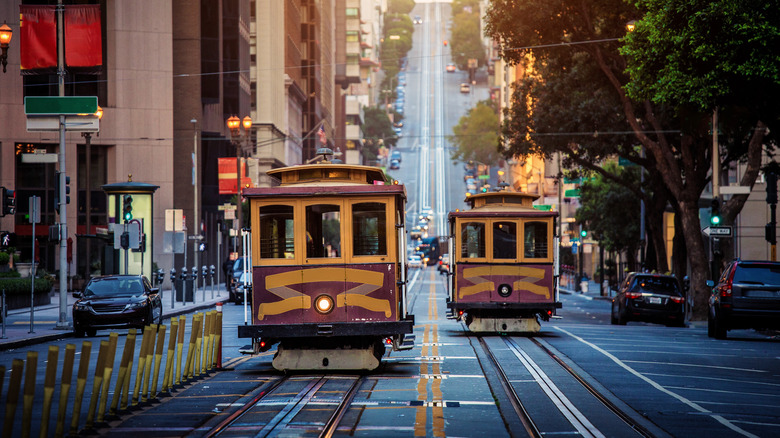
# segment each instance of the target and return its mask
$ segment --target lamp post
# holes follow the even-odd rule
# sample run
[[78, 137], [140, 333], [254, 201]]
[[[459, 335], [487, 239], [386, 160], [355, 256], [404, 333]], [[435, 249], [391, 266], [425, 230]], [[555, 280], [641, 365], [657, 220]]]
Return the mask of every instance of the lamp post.
[[[252, 121], [251, 117], [247, 116], [242, 119], [234, 115], [227, 119], [227, 125], [231, 134], [231, 140], [236, 148], [237, 197], [236, 206], [237, 204], [237, 219], [239, 235], [236, 241], [235, 248], [240, 249], [242, 242], [241, 236], [242, 222], [241, 182], [241, 178], [242, 136], [248, 139], [252, 125]], [[241, 128], [241, 127], [243, 127], [243, 134]]]
[[[82, 135], [85, 139], [85, 180], [85, 213], [86, 211], [85, 225], [86, 235], [91, 235], [91, 142], [92, 132], [82, 132]], [[86, 273], [84, 279], [87, 280], [90, 278], [91, 252], [91, 243], [88, 239], [86, 249]], [[102, 120], [103, 110], [99, 105], [96, 114], [99, 120]]]
[[0, 50], [1, 48], [0, 60], [2, 63], [4, 73], [6, 72], [7, 60], [7, 52], [13, 33], [12, 29], [11, 29], [4, 20], [4, 24], [0, 26]]

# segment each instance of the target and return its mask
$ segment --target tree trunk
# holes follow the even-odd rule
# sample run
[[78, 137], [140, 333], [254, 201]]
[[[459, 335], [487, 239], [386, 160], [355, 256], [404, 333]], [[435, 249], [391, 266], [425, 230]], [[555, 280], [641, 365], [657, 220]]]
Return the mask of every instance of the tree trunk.
[[675, 234], [673, 238], [672, 255], [672, 271], [681, 281], [687, 274], [687, 251], [684, 236], [680, 230], [682, 230], [682, 220], [679, 212], [675, 212], [674, 224]]
[[708, 310], [708, 304], [709, 292], [706, 282], [709, 274], [708, 257], [703, 244], [700, 227], [698, 199], [680, 201], [680, 212], [682, 221], [683, 231], [689, 256], [689, 260], [691, 267], [691, 272], [690, 281], [693, 298], [692, 320], [702, 321], [706, 319]]

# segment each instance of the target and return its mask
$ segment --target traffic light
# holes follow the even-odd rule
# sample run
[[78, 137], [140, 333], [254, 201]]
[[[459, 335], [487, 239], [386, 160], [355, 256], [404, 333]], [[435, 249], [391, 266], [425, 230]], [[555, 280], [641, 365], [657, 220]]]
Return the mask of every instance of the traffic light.
[[580, 232], [580, 236], [583, 238], [587, 237], [587, 232], [588, 234], [587, 230], [583, 229]]
[[765, 240], [769, 243], [773, 245], [777, 244], [776, 237], [776, 223], [772, 222], [765, 224]]
[[133, 199], [131, 195], [124, 195], [123, 200], [123, 218], [125, 222], [131, 221], [133, 217], [132, 212], [132, 205]]
[[773, 172], [765, 172], [766, 188], [766, 200], [767, 204], [773, 205], [777, 204], [778, 199], [777, 186], [777, 175]]
[[2, 187], [0, 195], [2, 195], [2, 216], [9, 215], [13, 215], [15, 212], [15, 191]]
[[717, 199], [713, 199], [711, 205], [711, 211], [710, 224], [713, 226], [717, 226], [720, 224], [721, 220], [719, 210], [719, 200]]
[[722, 254], [720, 238], [716, 237], [714, 237], [710, 240], [712, 240], [712, 252], [714, 256], [722, 256]]

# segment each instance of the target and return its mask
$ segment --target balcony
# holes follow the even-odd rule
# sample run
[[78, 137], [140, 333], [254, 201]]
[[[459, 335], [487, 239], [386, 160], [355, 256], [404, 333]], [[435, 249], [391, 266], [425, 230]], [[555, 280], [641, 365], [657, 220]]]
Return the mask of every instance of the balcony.
[[347, 140], [362, 140], [362, 133], [361, 129], [359, 125], [346, 125], [345, 136]]

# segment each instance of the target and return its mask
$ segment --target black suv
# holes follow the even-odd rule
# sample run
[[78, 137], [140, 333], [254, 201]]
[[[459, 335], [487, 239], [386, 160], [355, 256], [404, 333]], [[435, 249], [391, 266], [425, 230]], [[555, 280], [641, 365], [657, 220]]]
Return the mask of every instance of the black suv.
[[708, 325], [708, 336], [724, 340], [727, 336], [727, 331], [734, 329], [780, 329], [780, 262], [766, 261], [743, 261], [738, 259], [731, 262], [721, 275], [717, 284], [711, 281], [707, 282], [708, 286], [713, 287], [709, 300]]
[[634, 273], [629, 274], [621, 285], [619, 290], [612, 302], [611, 317], [611, 324], [625, 325], [630, 320], [665, 324], [671, 326], [685, 327], [685, 299], [684, 290], [677, 278], [673, 276], [647, 273]]

